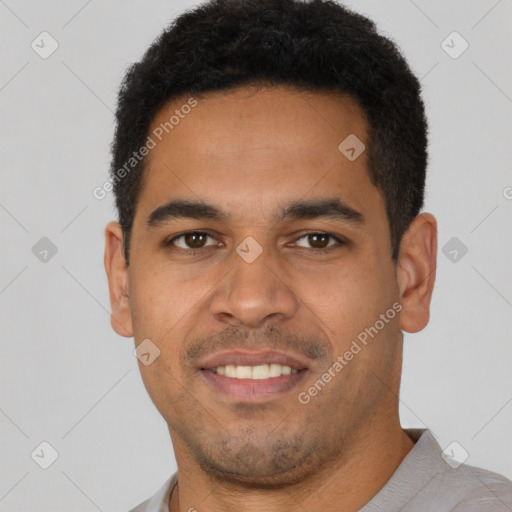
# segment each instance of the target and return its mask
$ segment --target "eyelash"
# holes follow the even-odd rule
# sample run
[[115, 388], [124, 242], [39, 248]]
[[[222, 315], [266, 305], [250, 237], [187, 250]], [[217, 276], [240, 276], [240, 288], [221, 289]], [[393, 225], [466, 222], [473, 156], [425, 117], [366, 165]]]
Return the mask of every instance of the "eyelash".
[[[347, 242], [338, 236], [328, 232], [317, 231], [312, 231], [302, 235], [296, 240], [301, 240], [301, 239], [311, 235], [324, 235], [333, 239], [342, 246], [347, 244]], [[196, 234], [209, 236], [215, 238], [209, 231], [188, 231], [175, 236], [163, 244], [167, 247], [172, 246], [173, 242], [189, 234]], [[186, 250], [178, 247], [177, 249], [183, 254], [192, 256], [211, 246], [208, 246], [203, 248]], [[323, 249], [305, 248], [304, 249], [317, 253], [327, 253], [336, 248], [336, 243]]]

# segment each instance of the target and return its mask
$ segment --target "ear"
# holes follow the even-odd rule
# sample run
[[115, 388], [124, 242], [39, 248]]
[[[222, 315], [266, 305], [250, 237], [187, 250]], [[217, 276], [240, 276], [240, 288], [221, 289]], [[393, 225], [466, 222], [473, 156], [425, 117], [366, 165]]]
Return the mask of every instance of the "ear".
[[104, 264], [108, 279], [109, 290], [111, 309], [111, 324], [113, 329], [120, 335], [126, 337], [133, 337], [133, 332], [131, 312], [129, 298], [129, 293], [128, 270], [124, 256], [123, 249], [123, 236], [122, 229], [119, 223], [115, 222], [110, 222], [105, 229], [105, 245]]
[[428, 324], [430, 304], [436, 273], [437, 245], [437, 222], [434, 216], [428, 213], [421, 213], [413, 220], [401, 241], [397, 271], [397, 279], [401, 303], [403, 308], [400, 315], [400, 325], [402, 330], [411, 333], [420, 331]]

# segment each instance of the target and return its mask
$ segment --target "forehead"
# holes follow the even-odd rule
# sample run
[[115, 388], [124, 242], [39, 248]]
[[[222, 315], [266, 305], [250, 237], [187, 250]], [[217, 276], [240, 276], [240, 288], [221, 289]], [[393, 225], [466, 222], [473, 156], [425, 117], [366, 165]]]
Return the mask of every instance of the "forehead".
[[175, 198], [189, 198], [223, 206], [223, 210], [236, 209], [249, 223], [266, 219], [266, 213], [275, 211], [275, 205], [307, 197], [338, 196], [347, 204], [356, 210], [377, 210], [381, 216], [385, 209], [380, 191], [371, 184], [367, 169], [367, 151], [363, 150], [355, 160], [347, 157], [342, 143], [346, 140], [360, 144], [355, 149], [359, 152], [364, 144], [367, 148], [368, 128], [363, 112], [356, 102], [347, 96], [332, 93], [306, 92], [286, 87], [242, 87], [228, 93], [223, 91], [195, 97], [196, 106], [187, 108], [189, 96], [170, 102], [159, 111], [152, 122], [149, 134], [156, 144], [146, 157], [144, 181], [136, 217], [147, 215], [149, 211]]

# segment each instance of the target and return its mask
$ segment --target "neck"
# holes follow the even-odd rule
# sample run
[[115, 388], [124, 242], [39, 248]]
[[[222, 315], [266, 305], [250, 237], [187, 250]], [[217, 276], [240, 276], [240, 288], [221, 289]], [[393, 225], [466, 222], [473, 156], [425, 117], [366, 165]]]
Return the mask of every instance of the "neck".
[[191, 510], [215, 512], [255, 511], [282, 512], [298, 508], [302, 508], [311, 512], [342, 509], [346, 512], [355, 512], [367, 503], [386, 483], [415, 444], [402, 429], [397, 417], [377, 422], [371, 422], [359, 431], [350, 451], [344, 459], [336, 464], [332, 464], [305, 481], [280, 489], [249, 488], [213, 480], [199, 468], [187, 452], [187, 448], [181, 445], [178, 439], [173, 439], [179, 475], [178, 487], [173, 491], [169, 512], [182, 512]]

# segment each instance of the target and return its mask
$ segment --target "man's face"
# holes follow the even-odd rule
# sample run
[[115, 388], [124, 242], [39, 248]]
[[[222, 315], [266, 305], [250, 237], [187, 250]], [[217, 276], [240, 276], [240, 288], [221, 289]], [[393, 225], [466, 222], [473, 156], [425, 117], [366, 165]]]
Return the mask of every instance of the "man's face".
[[[390, 235], [383, 194], [369, 181], [366, 150], [352, 162], [338, 147], [350, 134], [368, 145], [368, 126], [358, 105], [347, 97], [316, 93], [308, 94], [284, 87], [256, 90], [241, 88], [230, 94], [207, 94], [150, 152], [131, 237], [127, 285], [131, 317], [123, 332], [134, 336], [137, 344], [148, 338], [161, 352], [151, 365], [139, 364], [144, 384], [158, 410], [167, 421], [177, 455], [194, 461], [213, 476], [246, 484], [279, 485], [295, 482], [317, 471], [327, 462], [347, 455], [362, 427], [382, 420], [396, 404], [401, 361], [401, 333], [398, 315], [385, 314], [399, 298], [395, 266], [391, 259]], [[147, 224], [153, 211], [173, 201], [201, 202], [226, 213], [222, 219], [155, 214], [151, 227]], [[347, 207], [344, 215], [325, 216], [311, 208], [288, 208], [294, 204], [335, 200]], [[154, 119], [150, 134], [187, 100], [167, 105]], [[330, 369], [331, 380], [308, 391]], [[175, 237], [191, 231], [202, 233], [182, 236], [169, 243]], [[353, 359], [343, 356], [352, 349]], [[360, 342], [365, 331], [367, 344]]]

